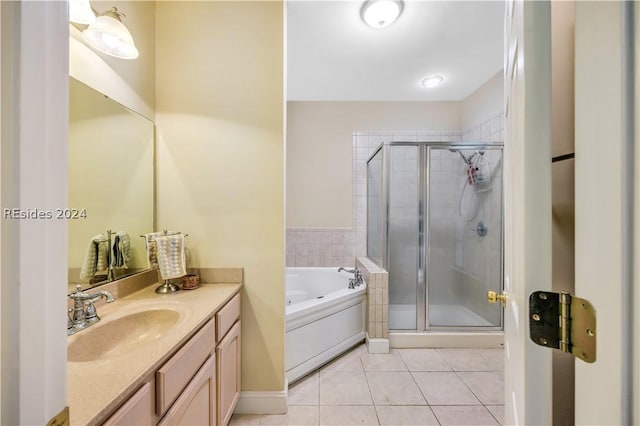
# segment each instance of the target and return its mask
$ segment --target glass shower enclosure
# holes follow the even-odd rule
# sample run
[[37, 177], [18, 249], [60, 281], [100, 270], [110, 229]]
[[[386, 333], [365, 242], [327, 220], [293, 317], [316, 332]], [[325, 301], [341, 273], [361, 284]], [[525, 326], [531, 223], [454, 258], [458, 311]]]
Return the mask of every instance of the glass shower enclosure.
[[500, 293], [502, 289], [502, 144], [459, 144], [432, 142], [384, 142], [367, 161], [367, 254], [389, 272], [389, 327], [390, 331], [489, 330], [502, 329], [502, 308], [485, 300], [489, 289]]

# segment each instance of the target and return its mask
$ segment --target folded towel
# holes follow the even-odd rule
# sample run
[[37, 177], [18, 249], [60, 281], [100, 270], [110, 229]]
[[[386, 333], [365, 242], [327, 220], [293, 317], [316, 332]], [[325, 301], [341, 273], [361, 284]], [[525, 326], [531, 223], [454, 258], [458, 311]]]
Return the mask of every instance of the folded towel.
[[94, 277], [97, 272], [101, 272], [107, 270], [108, 266], [108, 251], [109, 249], [107, 239], [104, 235], [98, 234], [90, 240], [81, 270], [80, 277], [82, 279]]
[[157, 251], [156, 238], [164, 234], [160, 232], [155, 232], [153, 233], [148, 233], [144, 235], [145, 239], [147, 256], [148, 263], [148, 267], [152, 269], [157, 269], [158, 267]]
[[112, 247], [112, 251], [113, 255], [111, 261], [111, 266], [115, 269], [127, 269], [130, 256], [130, 238], [128, 234], [123, 231], [118, 231], [115, 235]]
[[186, 260], [184, 238], [184, 234], [173, 234], [175, 235], [157, 236], [155, 240], [157, 248], [157, 255], [158, 265], [162, 278], [166, 280], [181, 277], [187, 274], [186, 269]]

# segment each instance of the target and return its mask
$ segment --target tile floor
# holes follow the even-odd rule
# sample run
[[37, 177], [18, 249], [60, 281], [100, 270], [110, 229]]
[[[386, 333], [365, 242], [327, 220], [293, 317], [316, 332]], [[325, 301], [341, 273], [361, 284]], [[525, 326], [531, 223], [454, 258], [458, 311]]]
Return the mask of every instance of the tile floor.
[[378, 355], [368, 354], [364, 345], [360, 345], [289, 387], [289, 409], [286, 415], [234, 415], [229, 425], [338, 425], [342, 426], [355, 425], [497, 425], [503, 423], [504, 409], [504, 350], [497, 349], [392, 349], [390, 354]]

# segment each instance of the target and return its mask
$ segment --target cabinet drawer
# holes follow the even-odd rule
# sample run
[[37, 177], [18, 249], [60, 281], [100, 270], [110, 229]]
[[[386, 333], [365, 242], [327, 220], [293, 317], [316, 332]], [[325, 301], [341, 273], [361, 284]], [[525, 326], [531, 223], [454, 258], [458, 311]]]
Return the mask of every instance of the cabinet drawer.
[[156, 386], [157, 412], [161, 417], [171, 405], [214, 350], [215, 346], [215, 320], [211, 319], [170, 359], [156, 372]]
[[120, 425], [126, 426], [131, 425], [150, 425], [154, 423], [152, 418], [154, 413], [153, 403], [152, 388], [151, 383], [146, 383], [125, 403], [103, 424], [111, 426]]
[[165, 416], [158, 426], [181, 425], [215, 425], [215, 419], [216, 411], [215, 407], [216, 401], [215, 368], [215, 356], [212, 354], [200, 369], [196, 375]]
[[236, 294], [216, 315], [217, 331], [217, 341], [221, 340], [240, 316], [240, 294]]

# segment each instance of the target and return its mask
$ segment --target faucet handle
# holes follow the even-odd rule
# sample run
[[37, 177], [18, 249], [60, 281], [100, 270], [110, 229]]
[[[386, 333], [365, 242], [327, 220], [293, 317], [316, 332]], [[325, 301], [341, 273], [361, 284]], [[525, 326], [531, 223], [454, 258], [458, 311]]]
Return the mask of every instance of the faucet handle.
[[68, 294], [68, 298], [75, 299], [79, 299], [87, 296], [87, 294], [82, 292], [82, 287], [79, 283], [77, 286], [76, 284], [76, 291], [72, 293]]

